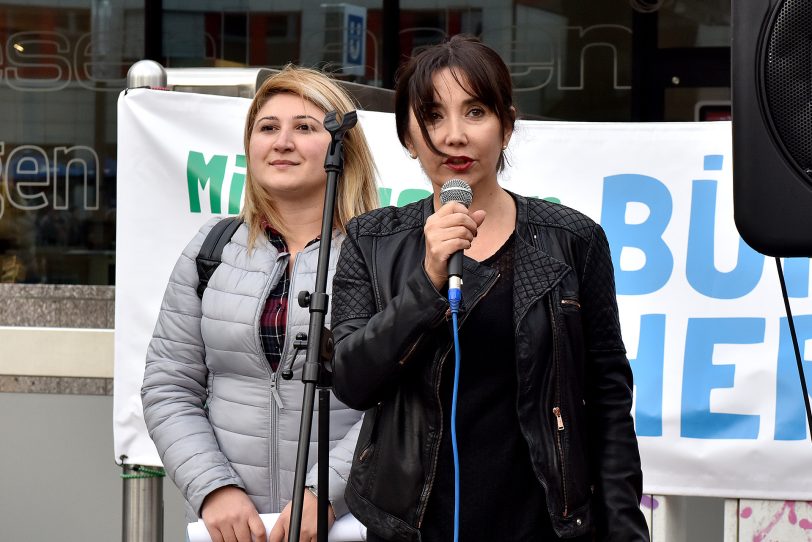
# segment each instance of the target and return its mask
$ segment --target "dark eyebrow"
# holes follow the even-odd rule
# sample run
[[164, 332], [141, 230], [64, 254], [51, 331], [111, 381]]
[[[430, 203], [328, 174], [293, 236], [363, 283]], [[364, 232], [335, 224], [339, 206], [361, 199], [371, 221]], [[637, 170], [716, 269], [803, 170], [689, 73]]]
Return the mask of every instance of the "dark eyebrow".
[[467, 99], [462, 103], [465, 105], [484, 105], [484, 103], [481, 99], [474, 97], [470, 97], [472, 98]]
[[[481, 99], [475, 97], [471, 97], [463, 101], [463, 106], [468, 106], [477, 104], [478, 105], [485, 105]], [[440, 102], [432, 101], [428, 102], [424, 102], [423, 107], [424, 110], [429, 110], [435, 108], [440, 107]]]
[[[317, 123], [321, 123], [321, 121], [309, 115], [298, 115], [293, 117], [295, 120], [310, 119]], [[261, 120], [279, 121], [280, 119], [275, 116], [267, 116], [258, 118], [256, 122], [263, 121]]]

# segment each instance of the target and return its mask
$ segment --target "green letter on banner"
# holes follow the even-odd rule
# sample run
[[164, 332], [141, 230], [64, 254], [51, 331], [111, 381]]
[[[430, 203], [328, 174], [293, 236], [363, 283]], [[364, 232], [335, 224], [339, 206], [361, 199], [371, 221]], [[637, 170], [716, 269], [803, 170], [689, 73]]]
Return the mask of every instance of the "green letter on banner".
[[[238, 214], [240, 211], [240, 205], [245, 182], [245, 173], [237, 172], [235, 171], [232, 176], [230, 188], [228, 214]], [[242, 168], [246, 167], [245, 155], [236, 155], [236, 167]]]
[[227, 160], [227, 155], [214, 155], [207, 163], [202, 153], [190, 150], [187, 161], [187, 179], [191, 212], [196, 213], [201, 212], [200, 200], [198, 186], [204, 189], [210, 179], [212, 184], [209, 188], [209, 196], [212, 213], [221, 213], [221, 192]]

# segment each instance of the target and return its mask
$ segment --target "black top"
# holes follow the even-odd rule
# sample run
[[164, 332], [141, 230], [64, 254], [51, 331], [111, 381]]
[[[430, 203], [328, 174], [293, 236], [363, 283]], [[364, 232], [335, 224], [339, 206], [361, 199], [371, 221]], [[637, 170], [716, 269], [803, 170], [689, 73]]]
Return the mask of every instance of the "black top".
[[[465, 318], [460, 330], [461, 365], [457, 411], [457, 437], [460, 467], [460, 541], [494, 540], [519, 542], [555, 539], [550, 527], [542, 488], [532, 469], [527, 443], [521, 433], [517, 413], [517, 380], [512, 323], [513, 267], [513, 234], [497, 253], [481, 263], [497, 269], [500, 274], [494, 286]], [[452, 355], [444, 364], [441, 385], [441, 398], [443, 413], [443, 432], [436, 475], [421, 530], [423, 542], [449, 542], [453, 540], [454, 490], [454, 470], [450, 430], [454, 367], [454, 359]]]

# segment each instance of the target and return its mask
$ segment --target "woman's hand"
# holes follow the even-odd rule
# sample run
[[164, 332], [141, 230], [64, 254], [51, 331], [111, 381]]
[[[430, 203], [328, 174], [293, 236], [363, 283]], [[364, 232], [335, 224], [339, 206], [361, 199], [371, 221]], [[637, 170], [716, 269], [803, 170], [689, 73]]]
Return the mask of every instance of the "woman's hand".
[[483, 210], [471, 211], [459, 202], [450, 202], [443, 205], [432, 215], [428, 218], [424, 227], [424, 233], [426, 241], [426, 252], [424, 262], [424, 269], [437, 290], [441, 290], [448, 278], [448, 260], [453, 253], [470, 248], [478, 228], [482, 223], [487, 213]]
[[208, 495], [204, 500], [201, 511], [201, 516], [213, 542], [266, 542], [267, 538], [264, 525], [253, 503], [243, 490], [234, 486], [226, 486], [217, 489]]
[[[306, 490], [304, 496], [300, 534], [300, 542], [317, 542], [317, 499], [311, 492]], [[269, 536], [269, 542], [287, 542], [290, 522], [292, 503], [289, 502], [280, 515]], [[328, 529], [333, 525], [335, 518], [332, 507], [328, 505], [327, 517], [328, 525]]]

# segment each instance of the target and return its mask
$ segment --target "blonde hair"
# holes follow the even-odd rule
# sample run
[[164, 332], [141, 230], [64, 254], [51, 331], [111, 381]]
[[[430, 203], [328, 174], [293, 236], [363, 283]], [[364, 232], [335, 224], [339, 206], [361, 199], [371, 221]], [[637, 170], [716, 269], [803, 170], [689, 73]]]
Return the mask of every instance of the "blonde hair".
[[[267, 79], [258, 90], [249, 108], [246, 119], [244, 137], [246, 164], [245, 199], [241, 215], [249, 227], [249, 247], [253, 247], [254, 242], [263, 232], [263, 223], [266, 223], [285, 236], [286, 228], [272, 198], [264, 188], [252, 178], [249, 147], [254, 124], [259, 111], [272, 96], [283, 93], [289, 93], [307, 100], [326, 112], [336, 111], [340, 116], [356, 109], [356, 105], [346, 92], [332, 79], [316, 70], [288, 65], [283, 70]], [[343, 136], [344, 168], [337, 187], [334, 215], [334, 226], [346, 233], [346, 224], [351, 218], [378, 206], [378, 197], [375, 165], [361, 126], [357, 125]]]

